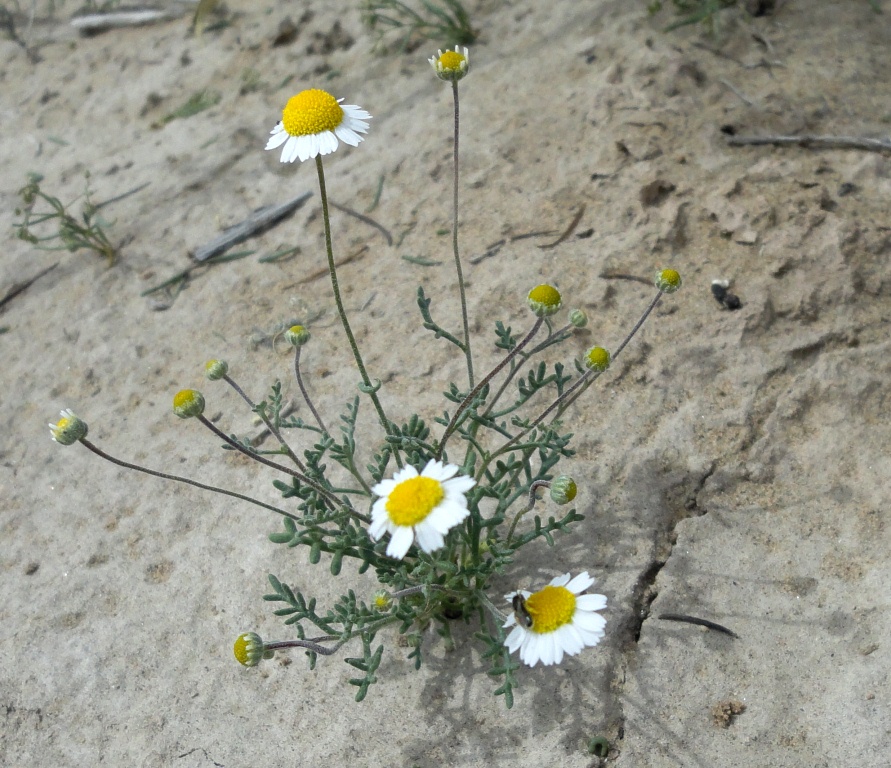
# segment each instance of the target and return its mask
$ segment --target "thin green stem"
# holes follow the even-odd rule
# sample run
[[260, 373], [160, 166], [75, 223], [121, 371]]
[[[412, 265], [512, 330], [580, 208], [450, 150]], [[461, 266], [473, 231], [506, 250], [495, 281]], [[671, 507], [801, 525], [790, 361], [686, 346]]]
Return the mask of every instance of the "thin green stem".
[[302, 521], [298, 516], [248, 496], [239, 493], [208, 485], [183, 477], [154, 470], [119, 459], [108, 454], [83, 437], [80, 442], [88, 449], [98, 456], [116, 465], [129, 469], [138, 471], [159, 478], [187, 484], [205, 490], [239, 499], [261, 507], [298, 522]]
[[260, 411], [250, 398], [246, 394], [238, 384], [227, 374], [222, 377], [233, 389], [248, 405], [258, 415], [265, 425], [286, 451], [288, 456], [292, 459], [302, 472], [306, 472], [306, 468], [303, 463], [283, 438], [279, 430], [273, 425], [264, 412]]
[[539, 480], [532, 483], [530, 487], [528, 503], [526, 507], [518, 512], [515, 516], [510, 526], [506, 540], [506, 546], [509, 547], [516, 527], [522, 517], [533, 509], [537, 500], [536, 493], [539, 488], [549, 488], [551, 484], [550, 481]]
[[464, 332], [464, 348], [468, 370], [469, 388], [474, 389], [474, 375], [464, 278], [459, 252], [458, 233], [459, 222], [458, 218], [459, 204], [459, 106], [458, 83], [457, 79], [452, 79], [452, 86], [454, 105], [454, 133], [453, 156], [453, 225], [452, 242], [461, 302], [463, 328]]
[[[528, 426], [489, 456], [487, 464], [493, 459], [504, 453], [516, 442], [536, 427], [555, 410], [557, 410], [557, 418], [598, 378], [601, 372], [594, 372], [589, 370], [584, 374], [546, 409]], [[625, 338], [611, 357], [611, 362], [615, 360], [638, 331], [662, 298], [663, 293], [660, 289], [635, 325]]]
[[447, 441], [458, 425], [459, 419], [485, 386], [514, 358], [521, 352], [539, 330], [543, 322], [543, 318], [539, 317], [531, 329], [523, 339], [477, 384], [458, 406], [453, 417], [448, 425], [439, 445], [436, 458], [441, 459]]
[[339, 500], [320, 485], [302, 473], [272, 461], [254, 452], [248, 450], [242, 445], [223, 432], [202, 415], [195, 417], [207, 428], [231, 447], [237, 451], [258, 462], [289, 475], [313, 490], [326, 501], [333, 510], [343, 506], [350, 515], [363, 522], [370, 523], [369, 517], [354, 510], [347, 500], [343, 501]]
[[[394, 432], [384, 412], [376, 391], [380, 386], [380, 382], [373, 384], [367, 372], [344, 308], [340, 292], [333, 253], [328, 202], [324, 173], [321, 155], [316, 155], [316, 162], [322, 206], [329, 274], [335, 298], [336, 306], [356, 363], [364, 384], [363, 391], [370, 395], [381, 424], [386, 434], [394, 436]], [[398, 448], [394, 445], [392, 449], [398, 466], [403, 467]]]
[[311, 400], [304, 384], [300, 369], [300, 358], [302, 346], [295, 346], [295, 360], [294, 364], [295, 370], [295, 375], [300, 389], [304, 399], [323, 433], [327, 435], [330, 434], [320, 415], [314, 406]]

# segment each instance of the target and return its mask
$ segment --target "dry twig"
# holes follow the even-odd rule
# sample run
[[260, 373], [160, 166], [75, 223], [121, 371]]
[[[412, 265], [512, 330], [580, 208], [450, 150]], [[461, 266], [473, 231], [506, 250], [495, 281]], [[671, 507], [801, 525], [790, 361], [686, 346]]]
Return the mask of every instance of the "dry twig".
[[768, 135], [766, 136], [732, 136], [727, 138], [727, 143], [732, 146], [757, 145], [796, 145], [806, 148], [817, 148], [854, 149], [878, 152], [891, 152], [891, 140], [848, 136], [826, 136], [806, 135], [796, 136]]

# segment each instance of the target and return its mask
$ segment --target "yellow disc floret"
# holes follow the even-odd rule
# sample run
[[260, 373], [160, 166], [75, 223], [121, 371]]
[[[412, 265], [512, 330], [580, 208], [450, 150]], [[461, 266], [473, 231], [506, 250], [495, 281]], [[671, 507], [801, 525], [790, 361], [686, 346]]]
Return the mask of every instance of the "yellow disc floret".
[[533, 594], [525, 600], [525, 609], [532, 618], [531, 630], [537, 633], [549, 633], [572, 621], [576, 607], [576, 598], [574, 594], [564, 587], [548, 585]]
[[242, 665], [249, 667], [256, 666], [263, 658], [271, 658], [273, 652], [266, 650], [261, 637], [258, 634], [251, 632], [240, 634], [234, 644], [233, 650], [236, 658]]
[[390, 493], [386, 503], [386, 509], [390, 519], [395, 525], [407, 527], [414, 526], [424, 520], [439, 503], [444, 499], [445, 493], [442, 485], [439, 481], [429, 477], [417, 476], [405, 480], [397, 485]]
[[611, 361], [610, 353], [605, 349], [598, 346], [594, 346], [587, 351], [584, 357], [584, 366], [595, 373], [601, 373], [609, 368]]
[[468, 49], [464, 47], [462, 52], [457, 45], [454, 51], [447, 50], [444, 54], [441, 50], [437, 51], [437, 56], [432, 57], [428, 60], [438, 77], [443, 80], [452, 81], [457, 81], [463, 78], [468, 71], [469, 61]]
[[654, 281], [657, 288], [664, 293], [672, 293], [678, 290], [682, 284], [682, 280], [680, 275], [675, 269], [661, 269], [656, 272]]
[[532, 289], [529, 293], [527, 298], [527, 302], [530, 308], [537, 316], [542, 317], [553, 315], [562, 307], [562, 297], [559, 291], [551, 285], [543, 284]]
[[179, 417], [184, 419], [201, 415], [205, 407], [205, 400], [201, 393], [195, 390], [188, 389], [179, 391], [174, 397], [173, 402], [173, 409], [175, 414]]
[[290, 99], [283, 111], [282, 121], [285, 131], [292, 136], [302, 136], [318, 134], [327, 131], [332, 131], [342, 123], [344, 115], [343, 110], [334, 97], [326, 92], [318, 89], [310, 89], [300, 93]]
[[453, 70], [459, 69], [465, 58], [462, 54], [456, 51], [447, 51], [439, 56], [439, 62], [444, 69]]

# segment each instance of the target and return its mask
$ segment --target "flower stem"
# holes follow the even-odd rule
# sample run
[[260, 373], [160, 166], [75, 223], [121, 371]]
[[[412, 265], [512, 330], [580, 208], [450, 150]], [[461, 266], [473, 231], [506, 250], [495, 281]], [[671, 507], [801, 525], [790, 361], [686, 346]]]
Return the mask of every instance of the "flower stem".
[[457, 79], [452, 79], [452, 86], [454, 105], [454, 134], [453, 157], [453, 233], [452, 242], [461, 302], [464, 337], [464, 347], [467, 363], [469, 388], [474, 389], [474, 375], [465, 288], [462, 267], [459, 254], [458, 235], [459, 185], [459, 107], [458, 84]]
[[[344, 308], [339, 288], [333, 252], [330, 226], [328, 201], [323, 167], [321, 155], [316, 155], [316, 162], [322, 206], [329, 273], [338, 312], [364, 385], [363, 389], [371, 398], [382, 426], [387, 435], [394, 435], [394, 431], [384, 412], [376, 391], [381, 383], [373, 384], [367, 372]], [[402, 462], [398, 449], [394, 444], [393, 454], [399, 467], [402, 468]]]
[[286, 442], [279, 431], [271, 422], [264, 412], [257, 410], [256, 406], [237, 383], [227, 374], [222, 377], [233, 389], [248, 405], [258, 415], [272, 435], [276, 438], [292, 460], [302, 472], [306, 472], [306, 468], [304, 464]]
[[203, 414], [195, 417], [206, 427], [235, 450], [258, 462], [289, 475], [310, 488], [323, 498], [334, 511], [343, 506], [350, 515], [363, 522], [370, 523], [369, 517], [354, 510], [348, 500], [342, 502], [317, 483], [302, 473], [272, 461], [254, 452], [248, 450], [238, 442], [227, 435], [213, 424]]
[[303, 397], [323, 433], [326, 435], [330, 434], [320, 415], [314, 406], [305, 387], [300, 370], [300, 364], [301, 346], [295, 346], [295, 360], [294, 365], [296, 378]]
[[516, 357], [531, 340], [538, 331], [543, 323], [543, 318], [539, 317], [529, 332], [476, 386], [457, 407], [455, 413], [447, 427], [438, 447], [436, 459], [441, 459], [446, 442], [457, 427], [460, 417], [482, 390], [512, 359]]
[[298, 522], [301, 520], [298, 516], [248, 496], [239, 493], [208, 485], [183, 477], [157, 471], [116, 458], [106, 453], [84, 437], [79, 441], [88, 449], [98, 456], [116, 465], [129, 469], [138, 471], [159, 478], [188, 484], [201, 489], [210, 491], [242, 500], [261, 507]]
[[551, 484], [550, 481], [537, 480], [531, 484], [529, 494], [528, 502], [527, 506], [516, 514], [510, 526], [506, 540], [506, 546], [509, 547], [516, 527], [522, 517], [534, 508], [537, 498], [536, 493], [539, 488], [549, 488]]

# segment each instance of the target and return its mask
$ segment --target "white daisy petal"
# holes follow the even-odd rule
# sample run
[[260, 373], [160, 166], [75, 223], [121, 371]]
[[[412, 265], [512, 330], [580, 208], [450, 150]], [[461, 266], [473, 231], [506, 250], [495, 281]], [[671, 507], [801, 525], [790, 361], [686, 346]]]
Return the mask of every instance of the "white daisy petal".
[[604, 609], [607, 601], [605, 596], [594, 594], [587, 594], [583, 595], [579, 595], [576, 599], [577, 608], [586, 611], [596, 611]]
[[[607, 600], [603, 595], [578, 594], [595, 581], [586, 571], [573, 578], [568, 573], [551, 580], [547, 587], [533, 593], [522, 591], [510, 593], [504, 598], [511, 603], [519, 593], [525, 600], [524, 621], [518, 622], [514, 614], [510, 614], [504, 626], [513, 628], [505, 644], [511, 654], [518, 649], [520, 658], [528, 666], [535, 666], [540, 660], [544, 666], [560, 664], [565, 656], [575, 656], [585, 648], [597, 645], [604, 635], [606, 620], [595, 611], [605, 609]], [[531, 619], [531, 627], [526, 625]]]
[[443, 534], [432, 525], [426, 522], [419, 523], [415, 528], [415, 537], [419, 547], [426, 553], [431, 553], [441, 548], [444, 544]]
[[342, 124], [343, 125], [337, 127], [334, 132], [337, 138], [347, 144], [355, 147], [356, 146], [363, 141], [363, 138], [347, 126]]
[[387, 496], [395, 487], [397, 483], [394, 479], [386, 479], [372, 487], [372, 493], [380, 497]]
[[586, 570], [575, 577], [565, 585], [569, 591], [576, 595], [580, 594], [594, 584], [595, 579], [589, 575]]
[[268, 150], [274, 149], [282, 145], [290, 138], [288, 134], [282, 130], [278, 132], [273, 131], [267, 142], [265, 149]]
[[448, 480], [443, 483], [444, 488], [448, 494], [464, 494], [476, 485], [476, 481], [472, 478], [465, 476], [458, 477]]
[[412, 529], [407, 527], [398, 527], [392, 534], [391, 540], [386, 551], [387, 556], [396, 559], [403, 559], [412, 543], [414, 538]]
[[598, 613], [583, 611], [577, 611], [573, 619], [573, 623], [579, 628], [595, 632], [603, 629], [607, 621]]
[[561, 576], [556, 577], [550, 581], [550, 585], [564, 587], [570, 580], [570, 574], [568, 573]]

